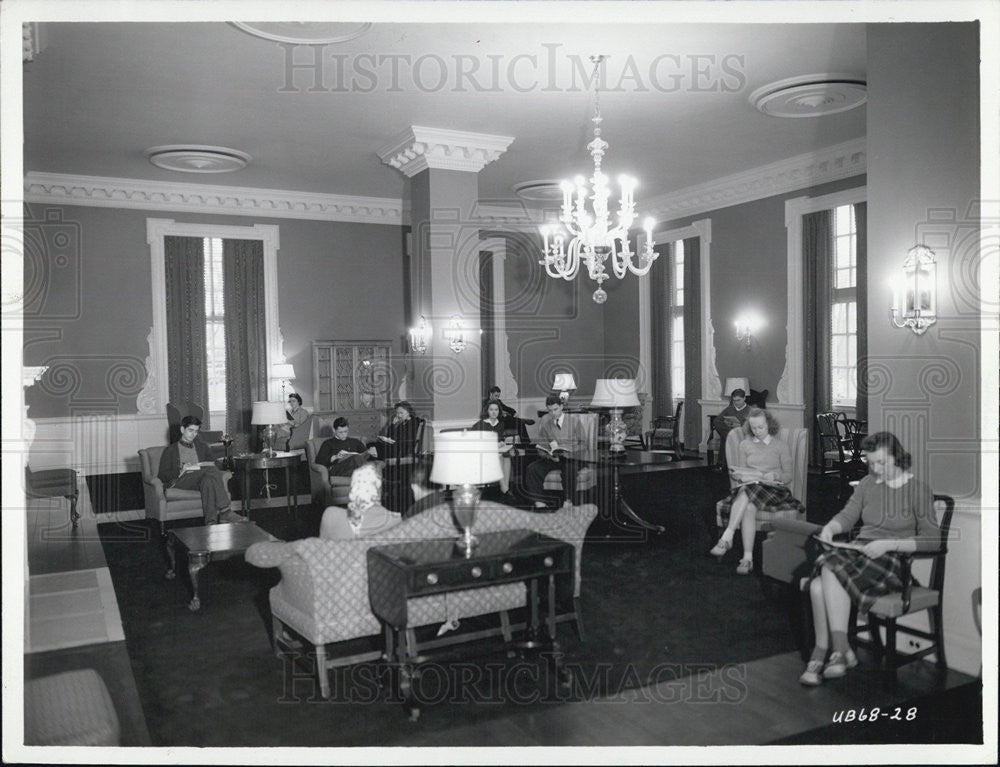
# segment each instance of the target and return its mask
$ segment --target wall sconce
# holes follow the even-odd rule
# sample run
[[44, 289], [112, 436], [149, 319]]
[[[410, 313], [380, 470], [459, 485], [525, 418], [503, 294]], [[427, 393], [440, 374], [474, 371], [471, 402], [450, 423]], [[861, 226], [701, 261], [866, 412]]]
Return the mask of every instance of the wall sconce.
[[751, 347], [753, 334], [764, 324], [757, 315], [743, 315], [735, 320], [734, 324], [736, 333], [736, 337], [738, 341], [743, 343], [748, 351]]
[[902, 266], [902, 275], [893, 286], [893, 305], [891, 309], [891, 319], [894, 326], [900, 328], [909, 327], [916, 335], [922, 335], [928, 327], [936, 322], [936, 262], [933, 251], [922, 245], [917, 245], [909, 250]]
[[444, 339], [448, 341], [450, 347], [453, 352], [458, 353], [462, 352], [466, 346], [466, 332], [457, 316], [453, 316], [450, 324], [443, 332]]
[[422, 354], [426, 353], [428, 347], [432, 336], [432, 328], [423, 315], [421, 315], [417, 325], [409, 328], [409, 339], [411, 351]]

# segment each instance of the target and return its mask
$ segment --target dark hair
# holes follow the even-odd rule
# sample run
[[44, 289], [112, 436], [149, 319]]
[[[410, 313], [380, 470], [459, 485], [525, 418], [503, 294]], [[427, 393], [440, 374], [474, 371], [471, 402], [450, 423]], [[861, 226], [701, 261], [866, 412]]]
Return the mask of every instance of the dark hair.
[[503, 418], [503, 412], [498, 402], [490, 400], [485, 403], [483, 407], [482, 411], [480, 415], [481, 420], [486, 420], [489, 416], [489, 409], [492, 405], [498, 409], [498, 418]]
[[738, 396], [736, 395], [743, 397], [745, 400], [746, 396], [746, 392], [741, 388], [735, 388], [730, 394], [730, 402], [732, 402], [733, 397]]
[[189, 415], [182, 418], [180, 426], [182, 430], [192, 425], [200, 427], [202, 426], [202, 421], [195, 416]]
[[751, 418], [763, 416], [767, 422], [768, 434], [774, 436], [778, 434], [780, 430], [780, 425], [773, 415], [767, 410], [759, 407], [751, 407], [743, 425], [744, 433], [748, 436], [754, 436], [749, 422]]
[[882, 448], [886, 449], [888, 454], [892, 456], [897, 467], [902, 470], [908, 470], [912, 464], [912, 455], [905, 450], [896, 436], [890, 432], [882, 431], [866, 436], [862, 441], [860, 447], [862, 452], [870, 453]]
[[416, 414], [413, 407], [407, 400], [402, 400], [394, 404], [394, 409], [402, 408], [402, 409], [406, 410], [411, 418], [416, 417]]
[[545, 404], [547, 407], [554, 404], [563, 404], [563, 401], [559, 394], [550, 394], [546, 396]]
[[300, 406], [303, 404], [302, 398], [299, 394], [295, 392], [291, 392], [288, 396], [290, 398], [295, 398]]
[[348, 419], [342, 416], [336, 418], [333, 423], [333, 428], [336, 429], [348, 426], [349, 424]]
[[494, 385], [489, 388], [488, 393], [489, 394], [493, 394], [491, 393], [495, 392], [499, 394], [501, 392], [501, 388], [498, 385]]

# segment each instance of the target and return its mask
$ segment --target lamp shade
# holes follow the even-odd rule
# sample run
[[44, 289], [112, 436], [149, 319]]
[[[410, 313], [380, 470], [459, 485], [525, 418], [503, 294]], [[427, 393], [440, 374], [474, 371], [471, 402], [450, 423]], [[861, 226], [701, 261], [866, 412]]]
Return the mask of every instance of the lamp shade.
[[253, 403], [251, 422], [254, 425], [269, 425], [285, 423], [288, 419], [287, 417], [284, 403], [276, 402], [259, 401]]
[[499, 443], [495, 432], [464, 431], [438, 434], [434, 438], [434, 456], [432, 469], [429, 481], [443, 485], [479, 485], [499, 481], [503, 476], [499, 456]]
[[295, 374], [293, 366], [289, 363], [276, 363], [272, 365], [272, 378], [284, 380], [295, 380]]
[[591, 402], [591, 407], [625, 408], [638, 406], [641, 404], [638, 398], [634, 379], [597, 379], [593, 398]]
[[744, 377], [725, 378], [725, 384], [723, 388], [723, 397], [729, 397], [734, 390], [738, 388], [743, 390], [745, 394], [750, 394], [750, 387], [748, 378]]
[[552, 387], [553, 391], [567, 391], [576, 390], [577, 386], [574, 377], [573, 373], [556, 373]]

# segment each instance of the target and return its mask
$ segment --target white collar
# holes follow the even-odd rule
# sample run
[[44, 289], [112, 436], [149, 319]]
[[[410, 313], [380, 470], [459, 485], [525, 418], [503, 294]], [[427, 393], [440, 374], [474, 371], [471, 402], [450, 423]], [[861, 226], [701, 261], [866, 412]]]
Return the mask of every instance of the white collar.
[[771, 434], [767, 434], [764, 439], [760, 439], [755, 437], [753, 438], [755, 442], [762, 443], [766, 445], [769, 445], [773, 439]]
[[876, 479], [875, 483], [878, 484], [884, 484], [883, 483], [892, 489], [898, 489], [907, 484], [909, 480], [913, 478], [913, 474], [908, 471], [904, 471], [892, 480], [886, 480], [882, 478]]
[[748, 403], [744, 402], [744, 406], [741, 408], [736, 408], [734, 405], [734, 409], [736, 412], [740, 412], [748, 407]]

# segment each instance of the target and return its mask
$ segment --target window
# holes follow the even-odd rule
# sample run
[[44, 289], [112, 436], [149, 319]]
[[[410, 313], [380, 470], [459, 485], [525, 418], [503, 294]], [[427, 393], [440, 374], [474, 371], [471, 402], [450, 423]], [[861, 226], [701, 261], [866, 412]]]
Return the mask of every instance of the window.
[[843, 205], [834, 209], [834, 244], [830, 300], [830, 373], [831, 401], [834, 406], [856, 407], [857, 391], [856, 381], [857, 347], [857, 236], [853, 205]]
[[675, 401], [685, 397], [684, 320], [684, 240], [676, 240], [671, 249], [670, 322], [670, 331], [669, 335], [671, 376], [671, 395]]
[[204, 285], [205, 300], [207, 385], [208, 389], [208, 411], [213, 412], [224, 412], [226, 408], [226, 360], [225, 323], [223, 283], [223, 250], [221, 238], [204, 238], [204, 262], [205, 266]]

